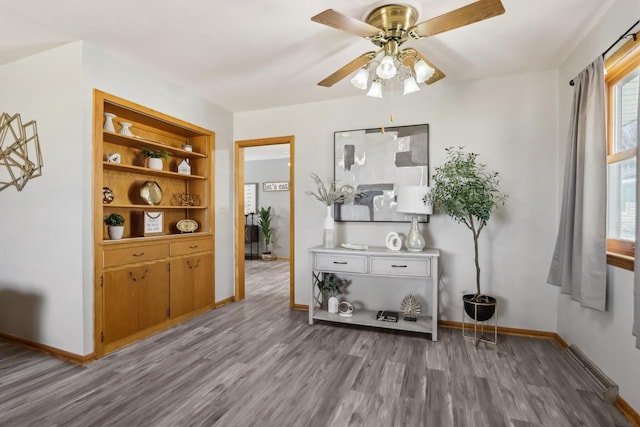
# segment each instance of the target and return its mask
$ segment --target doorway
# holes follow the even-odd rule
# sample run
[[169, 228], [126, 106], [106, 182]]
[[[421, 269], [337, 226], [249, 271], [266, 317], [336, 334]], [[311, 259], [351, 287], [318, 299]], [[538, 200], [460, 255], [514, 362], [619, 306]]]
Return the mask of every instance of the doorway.
[[[288, 183], [289, 205], [289, 236], [288, 249], [289, 255], [288, 259], [289, 267], [289, 308], [295, 308], [294, 267], [294, 161], [294, 136], [284, 136], [271, 138], [236, 141], [234, 148], [234, 177], [235, 187], [234, 191], [235, 207], [234, 213], [235, 217], [235, 301], [245, 300], [245, 261], [246, 239], [245, 224], [247, 220], [245, 216], [245, 150], [251, 147], [261, 147], [288, 144], [289, 148], [289, 178]], [[257, 183], [260, 187], [264, 183]], [[260, 206], [258, 201], [256, 209]]]

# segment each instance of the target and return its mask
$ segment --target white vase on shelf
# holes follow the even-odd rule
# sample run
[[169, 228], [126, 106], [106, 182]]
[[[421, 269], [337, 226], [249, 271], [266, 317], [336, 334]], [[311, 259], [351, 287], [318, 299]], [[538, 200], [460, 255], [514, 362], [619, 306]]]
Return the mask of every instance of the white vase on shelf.
[[339, 300], [336, 296], [332, 296], [328, 298], [328, 312], [334, 314], [338, 313], [339, 304]]
[[147, 167], [150, 169], [159, 170], [163, 170], [163, 160], [164, 159], [160, 158], [147, 157]]
[[323, 223], [323, 248], [335, 248], [336, 244], [335, 229], [335, 222], [332, 216], [333, 206], [329, 204], [326, 208], [326, 216]]
[[121, 121], [121, 122], [118, 123], [122, 126], [118, 132], [119, 134], [127, 136], [133, 136], [133, 134], [130, 129], [130, 127], [133, 125], [130, 123]]
[[116, 116], [115, 114], [109, 113], [104, 113], [105, 120], [104, 123], [103, 130], [106, 131], [111, 132], [115, 132], [115, 128], [114, 125], [113, 120]]

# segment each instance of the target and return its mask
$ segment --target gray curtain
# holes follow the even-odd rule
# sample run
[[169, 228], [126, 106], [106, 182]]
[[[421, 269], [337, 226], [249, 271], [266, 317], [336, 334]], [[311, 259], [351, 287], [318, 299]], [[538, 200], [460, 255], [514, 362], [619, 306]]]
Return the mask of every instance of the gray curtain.
[[[640, 260], [640, 249], [638, 244], [640, 241], [640, 216], [636, 208], [636, 237], [634, 271], [634, 311], [633, 334], [636, 338], [636, 347], [640, 349], [640, 273], [638, 272], [640, 265], [637, 260]], [[637, 139], [638, 144], [636, 148], [636, 207], [640, 198], [640, 175], [640, 90], [638, 96], [638, 115], [636, 123]]]
[[605, 90], [603, 58], [600, 56], [574, 79], [574, 94], [573, 107], [569, 131], [569, 144], [565, 172], [563, 197], [559, 229], [554, 252], [547, 280], [550, 284], [560, 286], [563, 293], [570, 294], [573, 299], [580, 302], [582, 306], [604, 311], [606, 307], [606, 145]]

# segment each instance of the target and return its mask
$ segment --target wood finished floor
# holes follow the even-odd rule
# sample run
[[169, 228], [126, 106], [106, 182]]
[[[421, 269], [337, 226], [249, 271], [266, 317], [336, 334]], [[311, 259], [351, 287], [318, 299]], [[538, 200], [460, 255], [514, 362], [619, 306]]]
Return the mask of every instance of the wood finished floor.
[[79, 366], [0, 340], [0, 426], [448, 426], [616, 426], [631, 425], [612, 405], [602, 402], [577, 375], [564, 358], [560, 346], [553, 341], [500, 335], [498, 346], [482, 345], [476, 348], [471, 341], [463, 339], [459, 330], [442, 329], [437, 344], [416, 335], [401, 335], [369, 329], [341, 327], [328, 324], [307, 325], [307, 313], [288, 309], [288, 263], [280, 261], [270, 262], [248, 261], [247, 300], [230, 304], [112, 354], [86, 366]]

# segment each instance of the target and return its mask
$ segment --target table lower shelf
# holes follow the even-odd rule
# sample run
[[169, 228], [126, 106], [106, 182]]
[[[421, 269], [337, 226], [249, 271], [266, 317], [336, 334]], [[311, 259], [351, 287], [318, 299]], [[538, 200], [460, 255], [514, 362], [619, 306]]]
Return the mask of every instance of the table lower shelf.
[[337, 314], [333, 314], [323, 310], [316, 310], [313, 314], [313, 319], [331, 322], [368, 326], [389, 329], [423, 333], [432, 333], [432, 318], [423, 316], [419, 318], [416, 322], [403, 320], [401, 315], [397, 322], [389, 322], [376, 320], [377, 311], [360, 309], [350, 317], [344, 317]]

